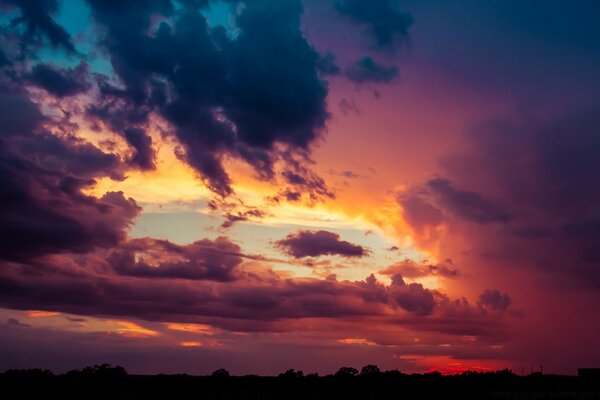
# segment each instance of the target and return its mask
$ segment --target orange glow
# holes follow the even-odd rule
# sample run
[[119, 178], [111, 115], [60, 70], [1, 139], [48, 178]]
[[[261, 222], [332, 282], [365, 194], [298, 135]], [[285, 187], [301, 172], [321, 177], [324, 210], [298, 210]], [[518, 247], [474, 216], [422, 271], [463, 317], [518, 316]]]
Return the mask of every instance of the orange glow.
[[181, 342], [180, 345], [184, 347], [201, 347], [204, 345], [200, 342], [194, 341], [187, 341], [185, 342]]
[[39, 317], [51, 317], [60, 315], [60, 313], [56, 312], [47, 311], [35, 310], [29, 310], [31, 311], [26, 311], [26, 315], [30, 317], [36, 318]]
[[186, 332], [211, 336], [215, 335], [218, 332], [214, 328], [208, 325], [196, 324], [188, 324], [172, 323], [167, 324], [167, 328], [171, 330]]
[[433, 356], [411, 355], [394, 356], [398, 358], [414, 362], [417, 367], [424, 372], [439, 372], [445, 375], [459, 374], [468, 371], [483, 372], [497, 370], [505, 368], [501, 363], [495, 360], [482, 360], [460, 359], [456, 359], [449, 356]]
[[340, 339], [337, 341], [344, 344], [355, 345], [360, 345], [373, 346], [377, 345], [376, 343], [372, 341], [365, 338], [346, 338], [344, 339]]
[[129, 321], [113, 320], [109, 320], [108, 323], [116, 325], [116, 328], [111, 332], [114, 332], [125, 337], [139, 338], [150, 337], [154, 337], [159, 335], [159, 332], [148, 329]]

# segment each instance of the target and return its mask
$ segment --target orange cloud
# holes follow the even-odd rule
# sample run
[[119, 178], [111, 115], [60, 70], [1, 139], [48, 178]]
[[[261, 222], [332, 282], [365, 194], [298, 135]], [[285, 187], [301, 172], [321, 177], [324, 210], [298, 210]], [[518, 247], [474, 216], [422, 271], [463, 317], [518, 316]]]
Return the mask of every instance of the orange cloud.
[[110, 331], [123, 336], [135, 338], [154, 337], [159, 335], [159, 332], [148, 329], [129, 321], [115, 320], [106, 321], [111, 324], [116, 325], [116, 328]]
[[50, 317], [60, 315], [60, 313], [56, 312], [37, 310], [28, 310], [30, 311], [26, 311], [26, 315], [30, 317], [36, 318], [39, 317]]
[[200, 347], [204, 345], [200, 342], [194, 341], [187, 341], [185, 342], [181, 342], [180, 345], [184, 347]]
[[174, 323], [170, 323], [166, 325], [168, 329], [178, 331], [193, 333], [211, 336], [215, 335], [217, 331], [212, 327], [208, 325], [198, 324], [188, 324]]
[[356, 345], [360, 345], [373, 346], [377, 345], [376, 343], [368, 339], [364, 338], [346, 338], [344, 339], [339, 339], [338, 342], [345, 344]]

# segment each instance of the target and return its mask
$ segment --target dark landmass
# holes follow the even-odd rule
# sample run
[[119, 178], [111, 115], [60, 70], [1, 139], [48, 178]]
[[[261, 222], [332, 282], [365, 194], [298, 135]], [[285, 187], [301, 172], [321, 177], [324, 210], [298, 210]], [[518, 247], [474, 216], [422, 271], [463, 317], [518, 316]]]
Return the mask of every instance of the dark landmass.
[[257, 399], [265, 400], [308, 399], [371, 399], [375, 400], [400, 399], [600, 399], [600, 379], [596, 376], [574, 376], [531, 374], [521, 377], [508, 370], [492, 372], [475, 372], [469, 371], [456, 375], [444, 376], [437, 372], [421, 374], [405, 374], [396, 370], [383, 372], [373, 365], [366, 366], [360, 371], [350, 367], [341, 368], [335, 375], [319, 376], [315, 374], [304, 375], [302, 371], [289, 370], [275, 377], [249, 375], [245, 376], [230, 376], [228, 371], [221, 369], [208, 376], [174, 375], [130, 375], [123, 367], [114, 367], [105, 364], [72, 371], [58, 376], [47, 370], [36, 369], [22, 370], [8, 370], [0, 375], [0, 384], [4, 398], [19, 399], [186, 399]]

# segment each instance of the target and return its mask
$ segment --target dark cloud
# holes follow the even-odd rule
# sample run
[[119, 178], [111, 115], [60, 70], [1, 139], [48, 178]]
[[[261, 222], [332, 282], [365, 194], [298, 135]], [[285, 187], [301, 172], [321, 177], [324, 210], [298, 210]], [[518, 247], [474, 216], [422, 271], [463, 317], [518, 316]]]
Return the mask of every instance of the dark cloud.
[[598, 155], [600, 151], [598, 109], [568, 111], [561, 115], [539, 117], [527, 113], [493, 119], [483, 122], [471, 130], [467, 137], [471, 146], [468, 153], [448, 157], [442, 161], [450, 178], [476, 190], [489, 190], [490, 186], [496, 195], [511, 211], [510, 215], [496, 206], [485, 205], [474, 196], [468, 203], [473, 205], [461, 212], [458, 199], [465, 196], [452, 193], [457, 191], [438, 184], [438, 193], [447, 199], [456, 198], [455, 212], [482, 222], [504, 222], [499, 226], [482, 227], [474, 233], [472, 244], [479, 254], [498, 260], [511, 260], [512, 264], [524, 264], [543, 268], [545, 279], [567, 285], [592, 288], [600, 282], [598, 240], [600, 226], [598, 222], [600, 195], [600, 159]]
[[280, 191], [273, 199], [276, 203], [282, 197], [289, 201], [298, 201], [304, 196], [310, 204], [320, 200], [331, 199], [335, 198], [335, 192], [329, 188], [324, 180], [305, 165], [310, 164], [314, 164], [314, 162], [305, 151], [297, 152], [287, 151], [280, 154], [286, 166], [282, 169], [281, 174], [285, 184], [285, 188]]
[[152, 143], [152, 139], [144, 130], [137, 128], [129, 128], [124, 131], [124, 136], [130, 145], [135, 149], [134, 154], [131, 160], [131, 163], [143, 170], [151, 170], [155, 168], [155, 163], [156, 155]]
[[29, 136], [43, 122], [44, 118], [36, 105], [32, 102], [22, 93], [13, 93], [5, 91], [0, 91], [0, 120], [2, 124], [0, 132], [1, 137], [6, 140], [6, 136]]
[[43, 168], [27, 160], [7, 153], [6, 146], [0, 145], [0, 181], [4, 189], [0, 198], [0, 218], [3, 228], [0, 234], [0, 252], [2, 259], [24, 259], [47, 253], [53, 253], [67, 251], [86, 252], [97, 246], [107, 247], [115, 245], [125, 238], [125, 230], [140, 210], [132, 199], [126, 199], [121, 192], [109, 192], [99, 199], [83, 194], [82, 189], [90, 184], [89, 180], [61, 174], [55, 171]]
[[346, 257], [362, 257], [368, 254], [368, 250], [362, 247], [340, 239], [339, 235], [335, 233], [322, 230], [317, 231], [300, 231], [289, 235], [285, 238], [276, 242], [276, 245], [281, 248], [294, 257], [298, 258], [303, 257], [315, 257], [323, 255], [340, 255]]
[[0, 272], [0, 305], [10, 308], [58, 311], [72, 314], [125, 316], [154, 321], [175, 321], [205, 323], [228, 329], [251, 331], [285, 331], [290, 320], [308, 318], [340, 318], [366, 316], [393, 320], [407, 315], [449, 318], [484, 319], [486, 315], [482, 308], [475, 308], [464, 303], [454, 303], [441, 293], [428, 290], [420, 284], [404, 282], [400, 275], [394, 275], [391, 285], [385, 286], [372, 275], [361, 281], [338, 281], [333, 277], [325, 279], [283, 277], [261, 265], [240, 264], [238, 248], [225, 238], [214, 240], [202, 240], [188, 246], [179, 246], [168, 242], [145, 239], [132, 241], [112, 250], [99, 250], [84, 257], [66, 254], [50, 257], [44, 257], [25, 263], [13, 262], [4, 264]]
[[460, 218], [482, 224], [492, 222], [508, 222], [511, 216], [500, 206], [485, 198], [481, 195], [475, 192], [465, 190], [457, 189], [447, 179], [435, 178], [426, 183], [432, 194], [443, 207], [451, 213]]
[[219, 237], [213, 241], [206, 239], [197, 241], [189, 245], [179, 246], [167, 241], [146, 238], [133, 240], [124, 245], [109, 258], [109, 262], [117, 272], [124, 275], [153, 278], [177, 278], [195, 280], [232, 281], [235, 277], [234, 270], [242, 261], [240, 247], [224, 237]]
[[431, 314], [436, 304], [434, 297], [431, 291], [424, 288], [420, 283], [414, 283], [406, 284], [401, 275], [397, 274], [392, 277], [392, 283], [389, 288], [391, 298], [393, 298], [397, 305], [406, 310], [417, 315], [427, 315]]
[[405, 259], [378, 272], [391, 277], [395, 275], [399, 274], [406, 278], [415, 278], [429, 276], [440, 276], [450, 278], [454, 278], [459, 275], [458, 270], [450, 259], [445, 260], [436, 264], [432, 264], [426, 261], [419, 263], [409, 259]]
[[390, 46], [397, 38], [401, 40], [408, 38], [408, 29], [413, 25], [414, 20], [411, 14], [407, 12], [400, 11], [395, 0], [372, 0], [368, 1], [358, 0], [336, 0], [335, 5], [336, 10], [341, 14], [349, 17], [357, 23], [365, 26], [374, 38], [377, 45], [381, 47]]
[[503, 294], [496, 289], [492, 290], [488, 289], [480, 294], [479, 299], [479, 303], [484, 306], [490, 308], [494, 310], [506, 310], [512, 303], [510, 298], [507, 294]]
[[88, 67], [86, 63], [82, 62], [76, 67], [63, 69], [52, 65], [40, 63], [36, 65], [32, 68], [31, 72], [27, 77], [28, 81], [37, 86], [42, 88], [51, 94], [58, 97], [63, 97], [75, 95], [86, 91], [92, 86], [87, 82], [88, 76]]
[[397, 195], [397, 200], [403, 209], [403, 215], [407, 222], [419, 232], [423, 232], [442, 223], [451, 217], [466, 221], [480, 224], [497, 223], [507, 223], [513, 218], [504, 207], [476, 192], [457, 188], [446, 178], [433, 178], [420, 187], [414, 187]]
[[324, 75], [336, 75], [340, 74], [341, 70], [339, 66], [337, 65], [336, 61], [336, 57], [334, 53], [329, 52], [319, 56], [319, 59], [317, 61], [317, 68], [320, 73]]
[[56, 47], [62, 47], [71, 53], [75, 51], [71, 38], [67, 31], [52, 18], [57, 13], [59, 6], [59, 0], [2, 0], [0, 3], [18, 7], [21, 14], [11, 22], [14, 25], [24, 25], [25, 33], [22, 38], [24, 43], [28, 43], [38, 41], [43, 38], [47, 38], [52, 45]]
[[[260, 326], [262, 321], [276, 321], [283, 318], [332, 317], [368, 315], [380, 315], [388, 301], [386, 287], [373, 281], [346, 282], [312, 279], [283, 279], [274, 274], [259, 274], [258, 270], [251, 274], [241, 274], [243, 278], [228, 282], [200, 279], [192, 275], [194, 284], [190, 284], [189, 271], [185, 273], [168, 268], [178, 279], [157, 279], [158, 271], [133, 277], [111, 275], [114, 259], [102, 257], [100, 252], [97, 257], [89, 257], [77, 259], [58, 258], [39, 260], [33, 264], [8, 264], [0, 273], [0, 303], [5, 307], [24, 309], [48, 309], [78, 314], [126, 315], [144, 319], [163, 321], [204, 321], [208, 318], [255, 321], [255, 326]], [[39, 273], [32, 274], [33, 269]]]
[[367, 83], [389, 83], [398, 76], [398, 69], [395, 65], [389, 66], [385, 66], [378, 63], [371, 57], [367, 56], [358, 60], [346, 69], [345, 74], [348, 79], [358, 84]]
[[[300, 29], [301, 5], [299, 1], [274, 2], [263, 0], [248, 2], [236, 18], [239, 34], [232, 39], [223, 28], [210, 29], [203, 15], [195, 7], [187, 7], [175, 14], [171, 1], [138, 2], [127, 1], [116, 4], [91, 0], [93, 18], [106, 30], [102, 43], [110, 53], [112, 65], [123, 84], [123, 89], [105, 83], [101, 108], [113, 109], [115, 104], [126, 112], [122, 119], [129, 128], [133, 116], [140, 116], [142, 125], [152, 111], [158, 113], [171, 124], [172, 131], [183, 145], [178, 155], [198, 171], [213, 191], [224, 196], [231, 194], [231, 181], [221, 162], [225, 155], [238, 157], [253, 165], [261, 179], [272, 179], [274, 164], [278, 157], [276, 144], [304, 150], [321, 134], [328, 116], [325, 100], [328, 86], [319, 77], [319, 55], [307, 42]], [[96, 113], [99, 117], [112, 119], [110, 112]], [[158, 22], [156, 29], [151, 26], [151, 16]]]
[[258, 209], [249, 209], [241, 211], [237, 211], [233, 213], [227, 213], [224, 215], [225, 221], [221, 225], [222, 228], [229, 228], [237, 222], [246, 221], [252, 218], [262, 218], [266, 215], [264, 212]]
[[86, 252], [98, 247], [108, 247], [116, 245], [126, 237], [126, 230], [140, 209], [132, 199], [126, 199], [122, 193], [110, 192], [99, 198], [84, 194], [83, 189], [94, 183], [94, 178], [104, 176], [119, 178], [120, 161], [115, 155], [103, 152], [88, 142], [68, 136], [56, 136], [45, 129], [56, 122], [42, 116], [37, 107], [19, 91], [13, 92], [5, 90], [0, 96], [0, 101], [8, 104], [7, 110], [28, 120], [20, 120], [7, 112], [0, 112], [0, 183], [3, 188], [0, 198], [0, 223], [3, 227], [0, 236], [0, 258], [7, 260], [20, 260], [34, 258], [43, 254], [69, 252]]

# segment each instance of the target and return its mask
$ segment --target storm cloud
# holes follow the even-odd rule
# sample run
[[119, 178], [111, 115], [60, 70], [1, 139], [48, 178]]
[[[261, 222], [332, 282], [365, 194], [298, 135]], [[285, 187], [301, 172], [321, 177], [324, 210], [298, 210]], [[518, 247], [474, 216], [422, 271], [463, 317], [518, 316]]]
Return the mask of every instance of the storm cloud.
[[[169, 0], [149, 3], [144, 8], [134, 1], [111, 3], [91, 0], [92, 16], [105, 32], [101, 43], [110, 54], [113, 68], [123, 84], [122, 88], [103, 82], [101, 103], [92, 114], [117, 129], [144, 128], [151, 113], [156, 113], [169, 122], [171, 131], [184, 146], [178, 155], [201, 174], [215, 193], [226, 196], [232, 193], [231, 180], [221, 161], [225, 155], [237, 157], [253, 165], [259, 177], [273, 180], [275, 162], [280, 159], [276, 145], [284, 145], [292, 149], [308, 150], [311, 143], [321, 135], [329, 114], [326, 109], [327, 84], [318, 76], [324, 65], [319, 55], [305, 39], [300, 28], [302, 9], [300, 1], [273, 2], [262, 0], [247, 2], [235, 21], [239, 34], [232, 38], [223, 27], [210, 28], [200, 10], [189, 5], [176, 14]], [[122, 109], [119, 125], [114, 123], [113, 107]], [[159, 24], [151, 26], [151, 17], [158, 18]]]

